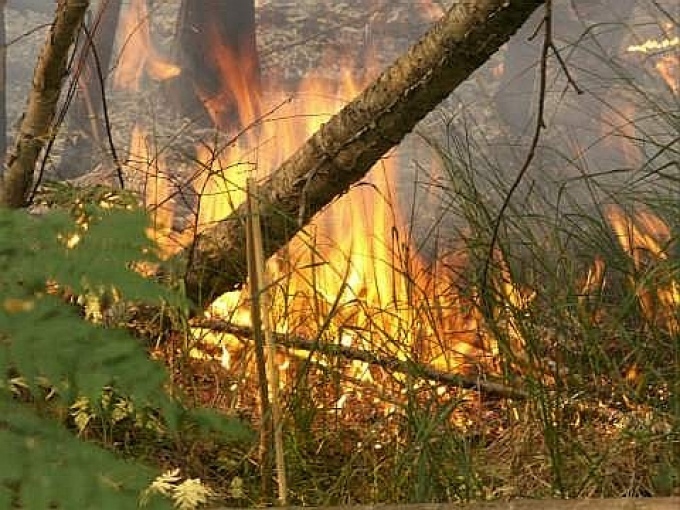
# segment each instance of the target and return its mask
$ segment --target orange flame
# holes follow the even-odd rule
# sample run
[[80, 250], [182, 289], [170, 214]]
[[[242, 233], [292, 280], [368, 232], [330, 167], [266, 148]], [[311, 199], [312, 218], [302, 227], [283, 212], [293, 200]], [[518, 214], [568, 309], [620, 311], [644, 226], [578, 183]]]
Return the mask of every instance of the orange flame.
[[181, 69], [161, 57], [152, 45], [149, 24], [149, 15], [145, 0], [132, 0], [131, 4], [123, 13], [121, 17], [122, 30], [119, 34], [120, 55], [119, 62], [113, 77], [115, 87], [136, 92], [140, 90], [141, 82], [145, 73], [154, 80], [165, 80], [179, 75]]
[[256, 60], [253, 55], [241, 54], [235, 52], [223, 43], [216, 29], [211, 25], [208, 36], [210, 43], [212, 56], [218, 67], [221, 80], [219, 93], [211, 95], [208, 91], [197, 91], [210, 115], [215, 126], [222, 129], [227, 129], [231, 127], [233, 122], [231, 116], [234, 109], [241, 126], [248, 126], [259, 116], [260, 106], [260, 99], [252, 88], [258, 70], [254, 67]]
[[607, 217], [617, 236], [618, 241], [622, 247], [632, 258], [636, 271], [641, 274], [646, 274], [655, 280], [653, 285], [638, 286], [638, 295], [643, 313], [648, 319], [659, 322], [667, 327], [671, 332], [680, 332], [680, 285], [678, 281], [666, 278], [652, 271], [658, 262], [667, 260], [669, 256], [668, 251], [672, 239], [670, 229], [664, 221], [647, 209], [637, 210], [634, 216], [628, 216], [619, 207], [610, 207], [606, 212]]
[[626, 52], [633, 53], [651, 54], [655, 55], [654, 67], [665, 82], [674, 94], [678, 94], [680, 90], [680, 57], [677, 52], [680, 47], [680, 37], [676, 36], [672, 38], [658, 39], [649, 39], [638, 45], [629, 45]]
[[[461, 297], [451, 276], [428, 265], [412, 246], [401, 215], [394, 183], [397, 177], [398, 157], [391, 153], [371, 171], [369, 178], [316, 216], [312, 223], [268, 263], [269, 279], [272, 283], [272, 323], [278, 332], [302, 332], [311, 336], [325, 332], [345, 345], [350, 345], [451, 370], [478, 360], [482, 351], [481, 319], [471, 299]], [[201, 198], [197, 220], [199, 232], [231, 214], [245, 199], [246, 182], [250, 178], [263, 179], [284, 161], [334, 113], [359, 92], [362, 85], [347, 72], [337, 84], [313, 75], [306, 78], [293, 98], [271, 97], [274, 113], [259, 119], [266, 106], [249, 87], [254, 70], [248, 56], [237, 55], [211, 32], [211, 59], [220, 71], [220, 88], [216, 91], [197, 90], [218, 129], [231, 127], [234, 111], [245, 131], [227, 146], [198, 146], [195, 188]], [[115, 83], [136, 90], [144, 73], [157, 77], [178, 75], [180, 69], [164, 61], [152, 47], [144, 1], [134, 0], [124, 23], [126, 44]], [[133, 133], [131, 168], [150, 174], [146, 190], [147, 204], [156, 210], [157, 238], [164, 250], [175, 250], [170, 232], [174, 212], [168, 207], [170, 191], [164, 162], [140, 128]], [[210, 312], [244, 325], [250, 325], [248, 291], [228, 293], [213, 303]], [[524, 307], [526, 296], [521, 296], [505, 273], [503, 290], [513, 307]], [[436, 262], [437, 267], [463, 267], [465, 256], [453, 254]], [[364, 363], [356, 363], [354, 369], [366, 373]], [[436, 4], [430, 2], [433, 17], [439, 15]]]

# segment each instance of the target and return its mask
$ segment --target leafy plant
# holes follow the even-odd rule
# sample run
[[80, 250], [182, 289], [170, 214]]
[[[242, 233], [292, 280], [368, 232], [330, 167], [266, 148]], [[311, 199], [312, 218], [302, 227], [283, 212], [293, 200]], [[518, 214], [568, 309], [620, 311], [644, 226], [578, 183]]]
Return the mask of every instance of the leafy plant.
[[[103, 448], [78, 438], [57, 420], [53, 408], [67, 409], [79, 432], [88, 425], [85, 418], [112, 412], [106, 405], [112, 392], [124, 398], [132, 410], [153, 409], [170, 432], [189, 414], [165, 391], [168, 380], [165, 368], [149, 358], [138, 341], [122, 329], [111, 329], [85, 321], [65, 297], [109, 293], [129, 301], [160, 304], [165, 303], [179, 304], [179, 299], [163, 287], [131, 269], [133, 265], [156, 262], [152, 243], [145, 234], [147, 219], [140, 210], [110, 210], [87, 204], [80, 208], [77, 222], [67, 213], [58, 211], [38, 216], [16, 211], [0, 210], [0, 508], [44, 509], [49, 508], [115, 509], [136, 507], [142, 490], [149, 486], [158, 473], [139, 464], [122, 460]], [[208, 419], [202, 411], [193, 422], [213, 429], [223, 427], [224, 420]], [[172, 506], [167, 499], [152, 498], [147, 503], [147, 508], [166, 508]], [[50, 398], [50, 408], [46, 406], [46, 389]]]

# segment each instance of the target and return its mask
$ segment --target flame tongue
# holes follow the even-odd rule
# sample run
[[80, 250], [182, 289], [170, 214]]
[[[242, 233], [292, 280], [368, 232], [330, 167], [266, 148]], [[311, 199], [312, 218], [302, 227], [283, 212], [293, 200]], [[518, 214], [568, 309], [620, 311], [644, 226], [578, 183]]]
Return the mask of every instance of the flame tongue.
[[179, 75], [181, 71], [179, 67], [166, 60], [157, 52], [152, 44], [149, 25], [149, 14], [145, 0], [132, 0], [131, 4], [123, 13], [121, 17], [121, 25], [122, 29], [118, 36], [121, 56], [113, 78], [115, 89], [140, 92], [142, 78], [145, 72], [150, 78], [158, 81], [170, 79]]
[[[633, 216], [628, 216], [619, 207], [611, 207], [605, 212], [623, 250], [632, 258], [636, 273], [632, 276], [642, 310], [647, 319], [656, 323], [671, 332], [680, 332], [680, 283], [674, 279], [668, 278], [654, 268], [668, 259], [672, 238], [670, 229], [667, 224], [649, 210], [643, 209], [637, 210]], [[638, 283], [641, 274], [643, 280], [651, 277], [654, 285]]]

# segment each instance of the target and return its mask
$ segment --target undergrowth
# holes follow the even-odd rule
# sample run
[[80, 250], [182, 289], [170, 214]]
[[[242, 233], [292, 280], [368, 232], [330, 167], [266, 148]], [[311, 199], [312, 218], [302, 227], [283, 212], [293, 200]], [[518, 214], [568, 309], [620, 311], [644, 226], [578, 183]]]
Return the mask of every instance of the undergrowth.
[[[209, 412], [188, 410], [169, 390], [167, 372], [160, 362], [151, 360], [139, 339], [119, 327], [126, 324], [122, 316], [100, 317], [98, 323], [84, 320], [82, 310], [99, 301], [108, 301], [107, 309], [126, 308], [132, 303], [144, 303], [158, 307], [182, 307], [179, 295], [143, 276], [135, 269], [155, 262], [154, 247], [145, 234], [148, 222], [143, 211], [101, 207], [74, 199], [72, 211], [56, 210], [34, 216], [24, 211], [0, 211], [0, 508], [32, 509], [61, 508], [105, 509], [136, 508], [143, 493], [145, 508], [170, 508], [173, 501], [181, 508], [193, 508], [186, 498], [199, 496], [195, 485], [175, 492], [149, 489], [163, 463], [152, 457], [135, 452], [129, 443], [143, 442], [172, 445], [196, 428], [217, 431], [218, 437], [248, 437], [244, 426]], [[84, 308], [75, 303], [84, 300]], [[180, 486], [180, 477], [173, 479]]]

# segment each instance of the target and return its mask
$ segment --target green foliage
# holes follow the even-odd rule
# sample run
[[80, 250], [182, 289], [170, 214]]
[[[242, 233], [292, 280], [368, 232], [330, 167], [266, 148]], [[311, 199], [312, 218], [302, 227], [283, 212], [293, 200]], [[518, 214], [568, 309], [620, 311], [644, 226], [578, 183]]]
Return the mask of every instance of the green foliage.
[[[67, 213], [53, 212], [37, 217], [21, 212], [0, 210], [0, 395], [0, 509], [18, 507], [29, 509], [62, 508], [135, 508], [141, 490], [153, 480], [155, 474], [140, 465], [118, 459], [110, 452], [77, 438], [41, 408], [46, 387], [56, 403], [66, 409], [81, 399], [100, 404], [105, 387], [125, 396], [136, 409], [151, 408], [158, 410], [166, 425], [176, 423], [182, 409], [166, 393], [167, 376], [162, 365], [149, 359], [139, 342], [122, 330], [110, 329], [83, 321], [76, 308], [64, 300], [64, 294], [83, 295], [95, 289], [113, 292], [127, 300], [159, 304], [178, 300], [166, 290], [132, 270], [131, 264], [154, 263], [154, 249], [144, 232], [147, 223], [143, 212], [87, 208], [76, 223]], [[10, 376], [15, 380], [18, 375], [25, 383], [29, 396], [19, 401], [11, 391]], [[168, 502], [153, 500], [148, 508], [167, 508]]]
[[[118, 459], [111, 453], [76, 438], [61, 426], [40, 416], [27, 406], [19, 405], [5, 394], [0, 397], [0, 468], [0, 487], [5, 491], [0, 493], [0, 508], [17, 508], [43, 510], [47, 508], [61, 508], [106, 509], [135, 508], [141, 491], [153, 481], [152, 471], [135, 464]], [[169, 503], [155, 498], [146, 508], [169, 508]]]

